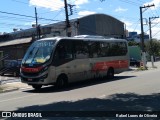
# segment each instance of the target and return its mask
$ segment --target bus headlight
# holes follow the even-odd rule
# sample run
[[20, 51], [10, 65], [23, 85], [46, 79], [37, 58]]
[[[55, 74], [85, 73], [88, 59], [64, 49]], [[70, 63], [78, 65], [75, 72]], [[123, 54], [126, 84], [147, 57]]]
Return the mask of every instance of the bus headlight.
[[43, 82], [44, 82], [44, 78], [45, 80], [48, 76], [48, 74], [43, 75], [42, 78], [41, 76], [39, 80]]

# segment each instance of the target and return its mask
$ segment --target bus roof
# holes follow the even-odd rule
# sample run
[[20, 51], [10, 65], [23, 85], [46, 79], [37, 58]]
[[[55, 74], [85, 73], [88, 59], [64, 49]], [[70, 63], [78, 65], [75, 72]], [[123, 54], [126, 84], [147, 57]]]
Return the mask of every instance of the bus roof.
[[90, 41], [105, 41], [103, 42], [108, 41], [115, 41], [120, 42], [118, 41], [125, 42], [128, 40], [123, 39], [109, 38], [96, 38], [98, 37], [94, 38], [90, 38], [86, 37], [88, 38], [74, 37], [49, 37], [51, 38], [46, 38], [40, 39], [37, 41], [51, 40], [58, 40], [56, 41], [65, 40], [77, 40]]

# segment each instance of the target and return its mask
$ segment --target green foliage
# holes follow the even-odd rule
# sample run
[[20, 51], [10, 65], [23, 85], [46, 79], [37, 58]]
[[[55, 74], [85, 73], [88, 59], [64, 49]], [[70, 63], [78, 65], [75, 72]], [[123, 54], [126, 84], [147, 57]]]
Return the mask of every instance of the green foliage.
[[145, 43], [145, 48], [147, 52], [151, 55], [152, 55], [152, 54], [156, 56], [160, 56], [160, 41], [158, 40], [153, 40], [151, 41], [153, 42], [149, 41]]
[[130, 46], [139, 46], [139, 43], [138, 43], [134, 41], [129, 41], [128, 44]]

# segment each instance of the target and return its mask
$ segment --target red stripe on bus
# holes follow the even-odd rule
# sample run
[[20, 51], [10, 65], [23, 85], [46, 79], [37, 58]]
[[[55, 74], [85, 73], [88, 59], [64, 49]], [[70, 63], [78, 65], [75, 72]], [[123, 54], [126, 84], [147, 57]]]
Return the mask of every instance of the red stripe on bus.
[[129, 63], [128, 62], [127, 60], [117, 60], [115, 61], [101, 62], [99, 62], [95, 63], [93, 67], [92, 66], [92, 71], [106, 71], [108, 68], [113, 67], [114, 69], [127, 68]]
[[24, 72], [33, 73], [40, 72], [38, 71], [42, 70], [43, 67], [42, 66], [35, 68], [31, 68], [21, 67], [21, 70]]

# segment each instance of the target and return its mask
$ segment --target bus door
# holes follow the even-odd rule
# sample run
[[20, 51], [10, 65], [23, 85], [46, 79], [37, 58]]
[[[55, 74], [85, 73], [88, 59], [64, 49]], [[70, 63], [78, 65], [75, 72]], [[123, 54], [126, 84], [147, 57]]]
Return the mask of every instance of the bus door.
[[66, 74], [68, 78], [69, 82], [72, 81], [73, 81], [73, 75], [75, 74], [73, 74], [75, 70], [74, 71], [73, 62], [73, 57], [72, 46], [72, 42], [68, 40], [63, 40], [61, 41], [60, 41], [56, 47], [55, 53], [54, 55], [53, 64], [55, 67], [56, 75], [57, 77], [62, 74]]

